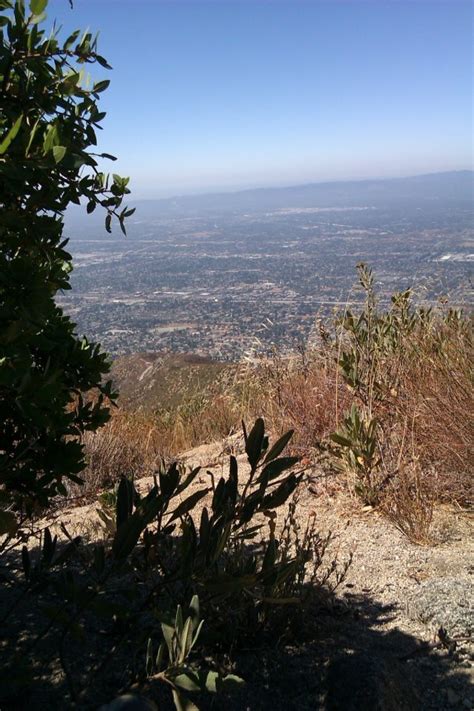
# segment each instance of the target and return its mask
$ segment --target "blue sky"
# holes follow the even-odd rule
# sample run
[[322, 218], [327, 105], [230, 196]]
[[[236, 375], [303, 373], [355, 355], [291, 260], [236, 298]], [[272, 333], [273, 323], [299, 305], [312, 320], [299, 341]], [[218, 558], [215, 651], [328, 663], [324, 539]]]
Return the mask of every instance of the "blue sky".
[[100, 50], [113, 66], [113, 72], [100, 71], [113, 82], [101, 101], [108, 114], [101, 137], [101, 148], [120, 157], [112, 170], [130, 176], [134, 197], [153, 197], [181, 193], [350, 178], [404, 175], [470, 167], [472, 159], [472, 4], [463, 0], [251, 0], [206, 2], [199, 0], [75, 0], [73, 11], [66, 0], [49, 0], [48, 21], [59, 18], [66, 30], [82, 27], [100, 31]]

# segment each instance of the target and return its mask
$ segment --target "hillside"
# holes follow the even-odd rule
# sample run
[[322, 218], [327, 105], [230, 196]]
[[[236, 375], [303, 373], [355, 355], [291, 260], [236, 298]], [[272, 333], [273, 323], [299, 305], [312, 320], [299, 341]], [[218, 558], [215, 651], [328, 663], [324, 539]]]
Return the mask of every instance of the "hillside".
[[172, 409], [210, 389], [226, 374], [232, 372], [234, 366], [215, 361], [198, 355], [182, 354], [137, 353], [116, 358], [113, 362], [111, 377], [120, 394], [120, 404], [129, 408], [137, 408], [147, 411], [165, 410]]
[[[413, 544], [372, 507], [365, 507], [329, 482], [322, 483], [319, 468], [312, 468], [300, 492], [294, 522], [303, 532], [310, 521], [315, 523], [314, 541], [329, 541], [320, 550], [324, 558], [322, 578], [334, 564], [340, 572], [352, 560], [335, 591], [330, 587], [307, 600], [295, 617], [290, 605], [287, 615], [291, 621], [277, 641], [265, 636], [256, 643], [237, 646], [233, 653], [234, 668], [245, 678], [246, 686], [223, 702], [227, 710], [322, 711], [467, 711], [472, 708], [473, 658], [472, 628], [474, 624], [472, 598], [473, 521], [469, 514], [452, 507], [438, 507], [434, 519], [435, 544], [426, 547]], [[241, 436], [180, 452], [180, 460], [189, 467], [202, 466], [191, 490], [194, 494], [207, 483], [209, 471], [226, 475], [229, 451], [235, 453], [244, 485], [249, 474]], [[43, 520], [60, 539], [64, 539], [63, 525], [71, 536], [80, 536], [91, 545], [110, 536], [99, 514], [97, 502], [83, 506], [64, 508], [56, 518]], [[172, 705], [155, 683], [139, 681], [131, 688], [158, 702], [161, 711], [171, 711]], [[107, 699], [110, 669], [97, 683], [96, 698]], [[154, 486], [152, 476], [136, 480], [137, 489], [144, 495]], [[192, 513], [198, 525], [203, 505], [209, 505], [213, 495], [209, 494]], [[41, 701], [46, 704], [53, 697], [48, 689], [42, 689]], [[203, 711], [224, 707], [210, 703], [199, 705]], [[279, 534], [288, 508], [279, 515], [277, 524]], [[16, 628], [22, 621], [15, 616], [11, 623]], [[119, 659], [123, 665], [127, 664], [123, 649]], [[106, 706], [103, 711], [116, 711], [114, 706]]]
[[[85, 711], [126, 692], [145, 696], [152, 710], [172, 711], [169, 683], [178, 680], [172, 644], [164, 662], [157, 649], [161, 639], [183, 639], [183, 615], [196, 594], [205, 629], [185, 669], [200, 683], [180, 679], [203, 711], [215, 709], [357, 711], [467, 711], [473, 704], [472, 512], [472, 331], [470, 318], [444, 307], [431, 314], [412, 305], [408, 294], [397, 295], [386, 310], [374, 296], [371, 270], [361, 266], [358, 273], [367, 298], [360, 314], [335, 325], [337, 339], [322, 332], [319, 344], [290, 357], [276, 353], [240, 368], [190, 354], [140, 353], [115, 359], [112, 376], [122, 391], [121, 404], [104, 427], [84, 436], [86, 462], [82, 485], [70, 484], [53, 511], [35, 522], [39, 538], [28, 537], [28, 546], [8, 557], [9, 573], [19, 579], [34, 570], [31, 584], [39, 598], [14, 596], [14, 587], [0, 595], [0, 613], [9, 617], [7, 651], [32, 664], [32, 687], [40, 708], [62, 708], [58, 698]], [[231, 680], [232, 690], [213, 701], [206, 677]], [[37, 574], [50, 583], [44, 587], [35, 584]], [[112, 702], [101, 711], [117, 711]], [[79, 652], [85, 663], [75, 666]]]

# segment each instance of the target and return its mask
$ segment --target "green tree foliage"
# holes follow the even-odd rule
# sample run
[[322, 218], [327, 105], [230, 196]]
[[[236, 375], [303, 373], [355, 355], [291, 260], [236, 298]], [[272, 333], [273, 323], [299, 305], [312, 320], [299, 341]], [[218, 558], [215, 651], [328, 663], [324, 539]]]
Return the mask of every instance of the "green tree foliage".
[[100, 171], [98, 160], [114, 156], [95, 153], [96, 133], [105, 114], [98, 109], [97, 102], [109, 81], [93, 82], [85, 69], [90, 65], [111, 68], [96, 50], [97, 38], [77, 30], [61, 42], [57, 28], [48, 33], [42, 27], [48, 0], [31, 0], [27, 8], [23, 0], [0, 0], [0, 497], [0, 532], [15, 529], [15, 512], [28, 515], [39, 506], [46, 506], [54, 495], [65, 492], [63, 478], [76, 481], [84, 463], [81, 437], [85, 430], [94, 430], [108, 420], [108, 403], [115, 399], [110, 384], [102, 381], [110, 366], [99, 346], [75, 335], [75, 325], [54, 302], [56, 293], [70, 288], [71, 256], [66, 250], [63, 218], [68, 205], [86, 203], [89, 213], [99, 205], [106, 210], [105, 222], [108, 232], [115, 216], [124, 232], [124, 220], [134, 211], [121, 207], [128, 180], [115, 175], [111, 178]]

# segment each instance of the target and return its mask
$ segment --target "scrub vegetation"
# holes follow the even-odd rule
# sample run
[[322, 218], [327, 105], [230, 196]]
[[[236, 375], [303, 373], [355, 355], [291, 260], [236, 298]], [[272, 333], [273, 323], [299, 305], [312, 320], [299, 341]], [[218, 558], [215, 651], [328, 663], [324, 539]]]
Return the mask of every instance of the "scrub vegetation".
[[[129, 180], [100, 172], [97, 160], [114, 157], [95, 153], [96, 133], [104, 116], [97, 104], [109, 81], [92, 81], [85, 70], [91, 65], [109, 69], [90, 32], [76, 32], [66, 39], [42, 29], [48, 0], [0, 0], [0, 206], [0, 568], [2, 579], [0, 610], [3, 632], [0, 695], [1, 708], [22, 708], [34, 698], [37, 708], [94, 708], [124, 692], [144, 695], [168, 709], [212, 708], [216, 693], [222, 697], [218, 704], [232, 708], [232, 694], [242, 697], [245, 682], [257, 685], [264, 672], [255, 668], [245, 680], [236, 661], [241, 651], [301, 644], [318, 619], [315, 611], [337, 609], [335, 593], [347, 576], [352, 557], [339, 558], [331, 547], [332, 534], [319, 534], [315, 514], [307, 511], [301, 524], [301, 502], [315, 476], [383, 515], [414, 544], [431, 544], [433, 512], [439, 503], [471, 504], [473, 459], [472, 332], [470, 317], [443, 304], [434, 309], [418, 308], [409, 290], [393, 295], [389, 309], [379, 305], [372, 271], [362, 263], [356, 268], [366, 301], [357, 313], [348, 309], [321, 327], [318, 342], [297, 355], [272, 357], [232, 366], [180, 356], [160, 364], [160, 381], [153, 391], [138, 377], [136, 393], [130, 380], [131, 362], [111, 364], [100, 346], [76, 335], [75, 326], [56, 304], [55, 295], [68, 287], [72, 262], [63, 233], [63, 216], [70, 203], [85, 204], [87, 212], [103, 208], [107, 231], [115, 219], [123, 230], [132, 211], [123, 206]], [[209, 442], [220, 442], [226, 466], [202, 467], [187, 462], [184, 451]], [[96, 521], [99, 532], [77, 535], [62, 516], [77, 507], [78, 513]], [[116, 391], [122, 380], [127, 396], [122, 403]]]

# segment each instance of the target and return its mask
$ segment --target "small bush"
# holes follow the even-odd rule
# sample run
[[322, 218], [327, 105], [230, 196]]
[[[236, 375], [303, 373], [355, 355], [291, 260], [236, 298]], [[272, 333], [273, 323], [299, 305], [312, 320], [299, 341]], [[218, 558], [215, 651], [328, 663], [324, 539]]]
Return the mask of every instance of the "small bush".
[[414, 464], [410, 469], [405, 468], [397, 474], [396, 480], [387, 488], [381, 502], [381, 510], [394, 525], [412, 542], [418, 544], [428, 544], [432, 542], [431, 527], [433, 517], [434, 493], [420, 475], [419, 468]]
[[[207, 671], [201, 673], [205, 657], [220, 651], [228, 651], [248, 640], [278, 633], [280, 622], [287, 626], [292, 608], [297, 615], [310, 587], [328, 585], [332, 577], [337, 585], [346, 570], [325, 562], [327, 540], [318, 536], [313, 521], [302, 535], [296, 523], [294, 500], [284, 524], [277, 518], [304, 477], [297, 458], [284, 454], [293, 432], [289, 431], [271, 446], [261, 418], [244, 437], [249, 472], [242, 477], [236, 458], [230, 456], [228, 476], [217, 479], [208, 471], [208, 483], [196, 485], [199, 468], [189, 470], [176, 464], [157, 470], [154, 484], [147, 494], [140, 494], [130, 479], [122, 477], [117, 487], [101, 500], [101, 510], [110, 536], [106, 543], [84, 546], [79, 538], [69, 538], [69, 544], [61, 549], [55, 536], [45, 529], [38, 552], [22, 547], [23, 582], [13, 575], [9, 581], [13, 602], [7, 615], [34, 595], [38, 614], [31, 628], [12, 635], [5, 650], [10, 661], [2, 673], [9, 683], [0, 685], [2, 700], [24, 693], [25, 684], [37, 689], [45, 682], [41, 671], [58, 663], [68, 685], [69, 702], [89, 704], [96, 682], [121, 647], [128, 650], [121, 679], [128, 678], [128, 687], [156, 681], [159, 686], [171, 686], [178, 709], [183, 690], [192, 693], [234, 686], [239, 681], [206, 665]], [[205, 623], [197, 652], [191, 648], [197, 634], [194, 618], [188, 623], [181, 612], [196, 604], [196, 594]], [[80, 655], [84, 662], [77, 669], [70, 654]], [[38, 652], [43, 664], [28, 666]]]
[[410, 290], [394, 295], [389, 309], [381, 310], [375, 293], [372, 272], [363, 265], [359, 265], [360, 282], [366, 296], [365, 304], [359, 315], [347, 311], [340, 321], [339, 348], [341, 373], [352, 396], [352, 406], [342, 425], [331, 437], [335, 445], [334, 454], [353, 477], [354, 489], [366, 503], [377, 505], [383, 501], [383, 511], [413, 540], [427, 540], [434, 501], [453, 501], [467, 505], [472, 501], [472, 481], [474, 441], [472, 372], [473, 352], [471, 320], [457, 310], [414, 308]]

